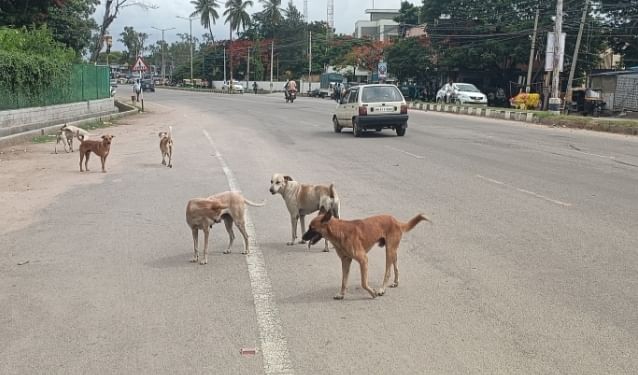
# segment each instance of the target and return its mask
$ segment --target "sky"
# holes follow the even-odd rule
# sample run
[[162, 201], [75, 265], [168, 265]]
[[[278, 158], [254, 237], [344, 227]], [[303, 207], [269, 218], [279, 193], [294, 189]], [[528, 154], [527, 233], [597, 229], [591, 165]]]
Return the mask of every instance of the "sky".
[[[136, 6], [127, 7], [121, 10], [119, 15], [109, 28], [109, 32], [113, 37], [113, 52], [124, 49], [123, 44], [117, 41], [125, 26], [133, 26], [136, 31], [149, 34], [147, 45], [153, 44], [161, 38], [161, 32], [152, 28], [154, 27], [162, 29], [175, 28], [174, 30], [165, 31], [165, 41], [170, 43], [178, 40], [177, 33], [189, 33], [189, 21], [175, 17], [178, 16], [187, 17], [193, 12], [194, 7], [189, 0], [142, 0], [142, 2], [156, 5], [157, 9], [145, 10]], [[334, 20], [337, 33], [353, 34], [356, 21], [370, 19], [364, 10], [374, 7], [378, 9], [399, 9], [401, 0], [334, 0]], [[308, 0], [308, 14], [310, 21], [327, 20], [327, 0]], [[227, 39], [229, 35], [229, 29], [224, 19], [218, 19], [216, 24], [211, 28], [216, 39]], [[208, 32], [201, 25], [198, 18], [192, 20], [193, 35], [201, 40], [201, 35]], [[259, 12], [262, 8], [262, 4], [257, 0], [253, 0], [254, 4], [249, 13]], [[103, 5], [100, 5], [94, 16], [99, 24], [103, 14]], [[304, 0], [293, 0], [293, 3], [303, 15]], [[224, 0], [219, 0], [220, 6], [218, 12], [222, 17]], [[286, 7], [289, 0], [282, 0], [282, 8]], [[412, 0], [413, 4], [420, 4], [421, 0]]]

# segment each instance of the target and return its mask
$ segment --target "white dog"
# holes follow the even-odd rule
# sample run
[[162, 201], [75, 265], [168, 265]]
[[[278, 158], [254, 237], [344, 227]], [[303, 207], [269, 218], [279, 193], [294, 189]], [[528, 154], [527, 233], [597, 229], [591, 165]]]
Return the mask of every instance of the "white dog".
[[73, 139], [74, 137], [79, 139], [80, 134], [81, 135], [86, 138], [90, 135], [86, 130], [80, 128], [75, 126], [70, 126], [65, 124], [57, 131], [56, 138], [56, 145], [54, 151], [57, 155], [57, 146], [61, 141], [63, 144], [66, 152], [73, 152]]

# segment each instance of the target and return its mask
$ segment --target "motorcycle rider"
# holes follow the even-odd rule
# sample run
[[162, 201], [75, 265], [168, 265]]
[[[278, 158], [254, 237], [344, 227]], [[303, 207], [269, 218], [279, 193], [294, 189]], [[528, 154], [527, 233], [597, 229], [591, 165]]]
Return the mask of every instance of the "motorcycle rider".
[[289, 78], [284, 87], [285, 94], [285, 98], [288, 99], [291, 93], [296, 93], [297, 90], [295, 81]]

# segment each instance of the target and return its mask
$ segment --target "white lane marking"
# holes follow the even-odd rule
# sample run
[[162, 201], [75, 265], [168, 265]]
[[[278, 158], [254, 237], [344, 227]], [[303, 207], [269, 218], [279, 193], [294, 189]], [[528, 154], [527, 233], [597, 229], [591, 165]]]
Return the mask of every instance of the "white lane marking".
[[510, 187], [522, 193], [530, 195], [547, 201], [552, 203], [566, 207], [570, 207], [572, 204], [553, 199], [543, 195], [536, 193], [532, 191], [516, 187], [500, 181], [493, 179], [480, 175], [476, 175], [476, 177], [495, 184], [506, 186]]
[[386, 145], [385, 147], [404, 154], [411, 156], [417, 159], [424, 159], [424, 156], [414, 154], [407, 151], [396, 148], [389, 146]]
[[[263, 254], [256, 241], [255, 228], [247, 211], [245, 217], [246, 230], [249, 236], [250, 252], [245, 257], [248, 268], [255, 307], [260, 336], [261, 348], [264, 364], [264, 370], [266, 374], [294, 374], [287, 346], [287, 341], [284, 335], [277, 308], [274, 300], [271, 283], [268, 277]], [[229, 187], [234, 191], [240, 191], [239, 186], [232, 172], [219, 152], [208, 132], [203, 130], [204, 134], [209, 141], [226, 176]]]

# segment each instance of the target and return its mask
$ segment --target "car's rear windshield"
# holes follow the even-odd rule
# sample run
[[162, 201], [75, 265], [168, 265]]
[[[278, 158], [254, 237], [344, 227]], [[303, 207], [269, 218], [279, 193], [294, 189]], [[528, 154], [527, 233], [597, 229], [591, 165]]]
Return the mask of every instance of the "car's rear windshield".
[[398, 88], [391, 86], [380, 86], [376, 87], [363, 87], [362, 100], [364, 102], [392, 102], [403, 101], [403, 98]]

